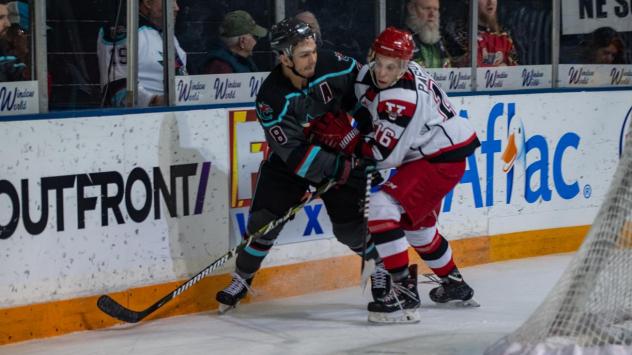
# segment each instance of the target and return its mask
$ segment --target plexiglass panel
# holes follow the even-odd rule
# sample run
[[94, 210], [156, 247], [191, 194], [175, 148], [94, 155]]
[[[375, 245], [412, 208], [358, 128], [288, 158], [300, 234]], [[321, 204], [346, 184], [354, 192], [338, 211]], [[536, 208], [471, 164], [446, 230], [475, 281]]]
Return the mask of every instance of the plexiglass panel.
[[484, 91], [540, 89], [549, 88], [553, 85], [551, 78], [552, 73], [551, 62], [552, 0], [534, 0], [527, 2], [516, 0], [478, 0], [478, 48], [477, 63], [479, 67], [477, 71], [477, 90]]
[[9, 115], [33, 113], [39, 113], [38, 91], [39, 89], [36, 75], [34, 39], [34, 9], [32, 1], [12, 1], [0, 4], [0, 115]]
[[632, 86], [632, 24], [632, 4], [624, 1], [595, 2], [589, 1], [576, 1], [562, 0], [560, 46], [559, 86], [567, 87]]
[[366, 57], [370, 46], [376, 35], [376, 6], [374, 0], [354, 1], [324, 0], [285, 0], [285, 11], [286, 17], [294, 16], [298, 14], [305, 15], [306, 10], [314, 15], [318, 23], [321, 34], [321, 48], [325, 50], [334, 50], [355, 58], [362, 63], [366, 62]]
[[[101, 27], [116, 16], [116, 11], [120, 2], [124, 12], [125, 8], [125, 0], [101, 0], [81, 1], [47, 0], [47, 9], [48, 29], [47, 36], [48, 58], [48, 68], [51, 86], [51, 91], [49, 97], [50, 110], [92, 108], [101, 107], [101, 90], [99, 70], [97, 55], [97, 38]], [[122, 25], [126, 19], [123, 13]]]
[[443, 89], [449, 92], [463, 92], [471, 90], [471, 70], [469, 60], [469, 27], [468, 2], [460, 0], [447, 1], [431, 0], [389, 0], [387, 4], [387, 25], [405, 29], [412, 33], [416, 44], [416, 48], [413, 60], [428, 70]]

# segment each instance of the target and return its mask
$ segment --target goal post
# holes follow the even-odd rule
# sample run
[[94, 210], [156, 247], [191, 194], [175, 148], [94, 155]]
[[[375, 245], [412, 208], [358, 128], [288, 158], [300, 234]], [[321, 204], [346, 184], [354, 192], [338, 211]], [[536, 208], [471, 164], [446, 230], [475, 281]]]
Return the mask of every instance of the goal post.
[[485, 355], [573, 355], [632, 354], [632, 133], [628, 133], [622, 155], [608, 192], [591, 228], [582, 245], [559, 280], [545, 299], [524, 324], [515, 331], [501, 339], [486, 350]]

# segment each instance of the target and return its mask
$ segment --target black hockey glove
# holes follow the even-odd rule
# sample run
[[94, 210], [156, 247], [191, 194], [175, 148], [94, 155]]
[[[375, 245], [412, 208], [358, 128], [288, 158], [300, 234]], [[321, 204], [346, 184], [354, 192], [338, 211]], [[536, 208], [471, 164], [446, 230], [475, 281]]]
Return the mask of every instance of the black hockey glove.
[[375, 173], [375, 162], [371, 160], [340, 155], [338, 158], [338, 173], [335, 179], [339, 185], [343, 185], [348, 184], [360, 188], [364, 188], [366, 181], [366, 175]]

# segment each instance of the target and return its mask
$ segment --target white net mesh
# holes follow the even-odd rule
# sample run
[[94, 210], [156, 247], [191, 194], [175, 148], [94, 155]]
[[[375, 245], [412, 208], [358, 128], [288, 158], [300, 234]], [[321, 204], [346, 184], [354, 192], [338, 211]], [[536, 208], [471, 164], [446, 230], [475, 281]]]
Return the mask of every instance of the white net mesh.
[[512, 354], [583, 354], [632, 354], [632, 133], [626, 139], [625, 149], [607, 195], [586, 239], [557, 284], [543, 302], [523, 325], [513, 333], [500, 340], [486, 351], [485, 355]]

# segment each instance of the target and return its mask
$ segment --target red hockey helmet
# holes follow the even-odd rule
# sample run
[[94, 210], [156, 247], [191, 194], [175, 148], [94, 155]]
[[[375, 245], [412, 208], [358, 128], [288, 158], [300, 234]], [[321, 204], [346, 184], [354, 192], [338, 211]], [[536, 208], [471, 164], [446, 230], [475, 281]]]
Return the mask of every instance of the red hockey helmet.
[[409, 60], [412, 58], [415, 45], [412, 35], [409, 32], [392, 27], [388, 27], [373, 41], [372, 50], [375, 52], [389, 57], [393, 57], [405, 60]]

